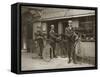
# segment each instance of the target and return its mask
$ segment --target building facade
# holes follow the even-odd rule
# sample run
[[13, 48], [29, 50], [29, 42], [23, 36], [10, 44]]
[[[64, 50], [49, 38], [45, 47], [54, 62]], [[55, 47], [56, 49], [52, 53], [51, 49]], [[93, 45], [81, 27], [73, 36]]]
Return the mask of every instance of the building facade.
[[[37, 30], [37, 26], [40, 26], [42, 31], [46, 33], [48, 35], [49, 35], [50, 27], [50, 25], [54, 25], [55, 27], [55, 32], [59, 34], [64, 34], [65, 32], [65, 27], [69, 26], [68, 25], [68, 20], [72, 20], [73, 21], [72, 24], [75, 29], [75, 31], [79, 33], [82, 38], [83, 41], [95, 41], [95, 11], [91, 10], [87, 10], [73, 9], [67, 9], [51, 8], [41, 8], [37, 7], [39, 8], [35, 7], [37, 8], [27, 8], [21, 11], [23, 11], [22, 13], [22, 17], [27, 11], [28, 13], [28, 17], [29, 17], [28, 19], [26, 15], [25, 14], [26, 19], [23, 24], [23, 29], [25, 29], [21, 31], [23, 31], [22, 34], [24, 33], [26, 35], [22, 36], [22, 40], [25, 40], [23, 41], [22, 42], [22, 49], [26, 49], [27, 50], [30, 43], [26, 41], [29, 40], [27, 41], [34, 39], [35, 39], [35, 35], [34, 35]], [[25, 20], [25, 18], [23, 18], [22, 22], [24, 20]], [[24, 6], [23, 8], [25, 8]], [[28, 21], [29, 19], [29, 23]]]

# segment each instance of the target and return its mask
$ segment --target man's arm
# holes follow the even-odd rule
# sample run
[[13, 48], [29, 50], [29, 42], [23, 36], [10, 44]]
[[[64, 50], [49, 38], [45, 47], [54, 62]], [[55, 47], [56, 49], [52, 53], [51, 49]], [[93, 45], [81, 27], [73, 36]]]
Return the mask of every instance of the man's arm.
[[43, 37], [42, 33], [38, 34], [39, 33], [35, 33], [35, 40], [42, 39], [43, 39]]
[[51, 37], [56, 39], [57, 38], [54, 33], [55, 32], [50, 31], [50, 35]]

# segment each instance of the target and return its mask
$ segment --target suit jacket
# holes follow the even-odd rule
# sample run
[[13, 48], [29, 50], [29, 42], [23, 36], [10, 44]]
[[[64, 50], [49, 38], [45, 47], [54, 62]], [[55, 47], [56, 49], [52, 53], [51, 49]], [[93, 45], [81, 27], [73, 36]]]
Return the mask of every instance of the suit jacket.
[[78, 38], [78, 36], [75, 32], [73, 28], [70, 29], [69, 27], [67, 28], [66, 29], [65, 34], [65, 38], [70, 42], [75, 43]]
[[56, 38], [57, 40], [56, 33], [53, 31], [55, 30], [51, 30], [49, 33], [50, 37], [50, 44], [53, 46], [55, 46]]
[[74, 31], [73, 32], [73, 28], [70, 29], [68, 26], [65, 30], [65, 39], [69, 41], [71, 41], [72, 36]]

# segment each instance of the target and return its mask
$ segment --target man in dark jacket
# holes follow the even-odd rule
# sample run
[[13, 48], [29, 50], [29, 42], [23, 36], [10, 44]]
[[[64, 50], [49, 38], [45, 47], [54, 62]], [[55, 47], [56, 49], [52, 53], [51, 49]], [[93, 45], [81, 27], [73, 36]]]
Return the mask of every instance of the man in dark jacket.
[[50, 37], [50, 44], [52, 48], [51, 51], [52, 55], [50, 55], [56, 58], [57, 56], [55, 51], [56, 43], [56, 38], [57, 40], [56, 34], [54, 30], [54, 25], [51, 25], [51, 29], [49, 33]]
[[36, 38], [35, 36], [35, 40], [36, 40], [39, 47], [40, 52], [39, 53], [40, 58], [42, 59], [44, 57], [42, 55], [44, 46], [43, 39], [43, 34], [41, 30], [40, 26], [37, 27], [37, 32], [35, 34]]
[[72, 27], [72, 21], [70, 19], [68, 22], [68, 27], [65, 28], [65, 38], [67, 41], [67, 49], [69, 61], [67, 62], [70, 63], [71, 61], [71, 57], [73, 61], [73, 63], [77, 64], [76, 63], [76, 60], [75, 55], [76, 57], [75, 52], [75, 39], [77, 35], [75, 33]]

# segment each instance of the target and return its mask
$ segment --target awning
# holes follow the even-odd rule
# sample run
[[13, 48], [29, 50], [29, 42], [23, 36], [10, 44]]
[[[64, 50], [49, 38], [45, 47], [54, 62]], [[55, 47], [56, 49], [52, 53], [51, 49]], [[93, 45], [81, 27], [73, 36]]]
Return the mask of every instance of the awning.
[[94, 13], [89, 13], [87, 14], [82, 14], [76, 15], [64, 16], [55, 17], [47, 18], [41, 18], [40, 21], [45, 21], [56, 20], [61, 19], [72, 18], [83, 17], [88, 16], [92, 16], [96, 14]]

